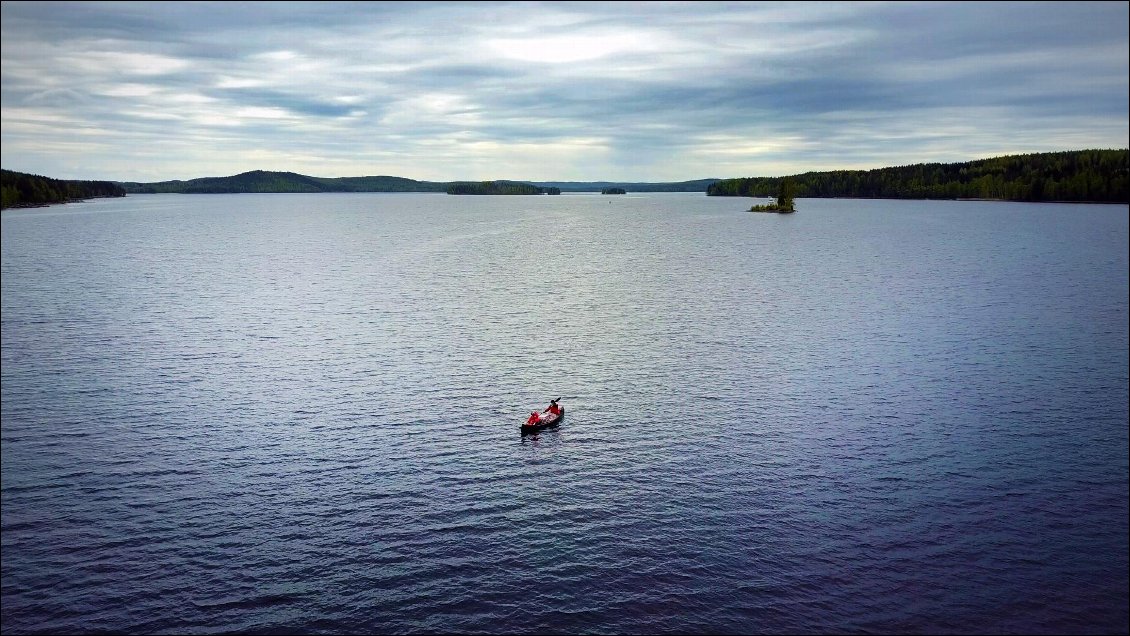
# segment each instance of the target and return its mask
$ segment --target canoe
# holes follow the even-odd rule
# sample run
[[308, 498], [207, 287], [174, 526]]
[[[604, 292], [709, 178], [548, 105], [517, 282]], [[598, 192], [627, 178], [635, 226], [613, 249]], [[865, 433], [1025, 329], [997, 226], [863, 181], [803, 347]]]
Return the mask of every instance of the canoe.
[[531, 433], [556, 426], [563, 421], [565, 414], [565, 410], [563, 406], [560, 413], [555, 418], [545, 418], [535, 424], [527, 424], [523, 423], [521, 426], [521, 432], [524, 434]]

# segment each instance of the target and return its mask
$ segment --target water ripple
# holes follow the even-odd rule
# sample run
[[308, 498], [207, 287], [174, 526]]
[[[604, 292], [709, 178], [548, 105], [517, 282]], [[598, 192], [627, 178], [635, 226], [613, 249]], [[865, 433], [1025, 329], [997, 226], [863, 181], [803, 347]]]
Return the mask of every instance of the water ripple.
[[[43, 210], [5, 210], [2, 219], [2, 563], [3, 633], [1127, 633], [1127, 217], [1124, 207], [935, 202], [809, 200], [790, 218], [746, 214], [732, 199], [672, 194], [626, 197], [449, 197], [442, 195], [289, 195], [141, 196], [84, 203], [65, 216]], [[534, 435], [518, 435], [523, 414], [560, 395], [569, 411], [564, 425]], [[533, 245], [552, 258], [530, 258]]]

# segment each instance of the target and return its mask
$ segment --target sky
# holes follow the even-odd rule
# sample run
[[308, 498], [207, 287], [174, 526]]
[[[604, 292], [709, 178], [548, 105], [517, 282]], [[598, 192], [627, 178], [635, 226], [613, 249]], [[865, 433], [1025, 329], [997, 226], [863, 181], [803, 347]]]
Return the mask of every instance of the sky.
[[231, 175], [259, 168], [324, 177], [390, 175], [422, 180], [637, 181], [662, 182], [968, 161], [1002, 155], [1129, 146], [1130, 2], [831, 2], [578, 2], [512, 3], [4, 2], [1, 9], [0, 156], [3, 168], [65, 179], [152, 181]]

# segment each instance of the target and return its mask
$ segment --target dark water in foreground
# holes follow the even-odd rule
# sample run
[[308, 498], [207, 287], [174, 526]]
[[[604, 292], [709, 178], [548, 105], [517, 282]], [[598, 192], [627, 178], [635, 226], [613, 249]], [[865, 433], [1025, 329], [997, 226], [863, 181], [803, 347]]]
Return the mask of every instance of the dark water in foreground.
[[[154, 633], [255, 632], [727, 633], [834, 632], [1088, 633], [1128, 631], [1128, 218], [1126, 206], [937, 202], [802, 200], [792, 216], [748, 214], [749, 200], [659, 195], [456, 198], [444, 195], [153, 195], [2, 213], [2, 625], [4, 633], [113, 631]], [[560, 395], [569, 411], [561, 428], [523, 439], [517, 429], [529, 411]]]

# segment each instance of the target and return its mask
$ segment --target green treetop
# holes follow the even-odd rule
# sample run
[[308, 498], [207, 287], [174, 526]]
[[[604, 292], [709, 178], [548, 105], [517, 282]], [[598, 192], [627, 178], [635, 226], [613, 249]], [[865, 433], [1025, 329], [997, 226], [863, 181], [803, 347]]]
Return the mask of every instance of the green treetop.
[[780, 182], [778, 190], [777, 199], [775, 203], [764, 205], [755, 205], [751, 207], [750, 212], [766, 212], [789, 213], [795, 212], [794, 203], [796, 188], [794, 181], [791, 177], [784, 177]]

